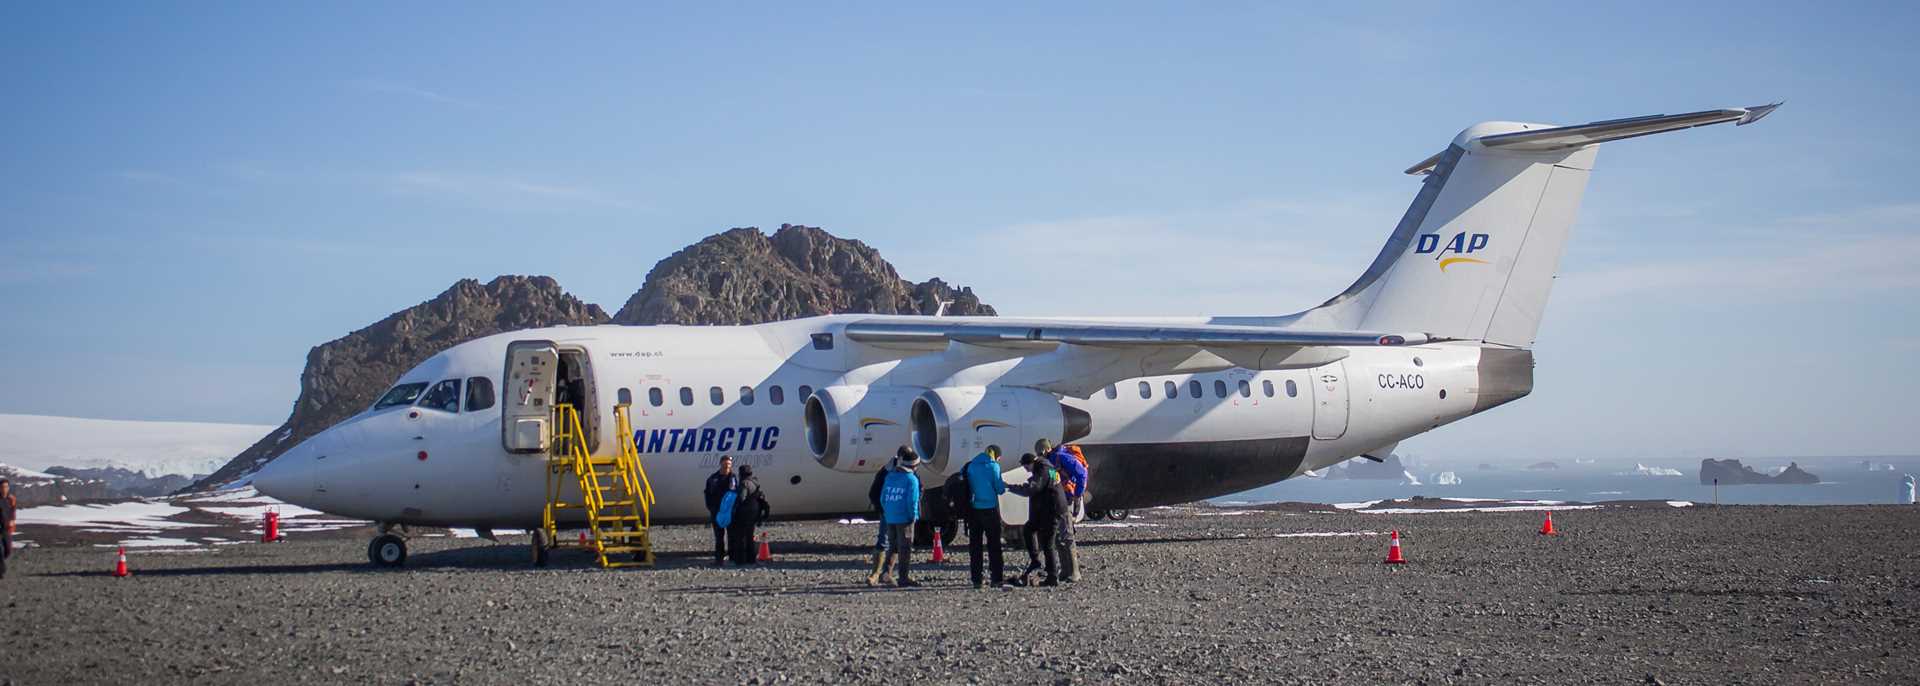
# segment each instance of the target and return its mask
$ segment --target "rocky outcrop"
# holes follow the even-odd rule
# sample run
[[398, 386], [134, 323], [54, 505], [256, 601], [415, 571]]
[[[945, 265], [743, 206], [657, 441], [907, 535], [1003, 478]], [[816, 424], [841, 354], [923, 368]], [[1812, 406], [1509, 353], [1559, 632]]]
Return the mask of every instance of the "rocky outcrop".
[[204, 475], [186, 476], [174, 474], [150, 475], [137, 471], [116, 467], [94, 468], [74, 468], [55, 466], [45, 469], [46, 473], [81, 481], [96, 481], [104, 483], [108, 492], [108, 497], [120, 498], [156, 497], [171, 494], [189, 486]]
[[860, 241], [838, 238], [819, 228], [786, 224], [770, 236], [755, 228], [737, 228], [709, 237], [662, 260], [650, 271], [645, 284], [614, 316], [615, 323], [739, 325], [837, 313], [934, 314], [941, 301], [952, 301], [948, 315], [995, 315], [969, 288], [955, 288], [936, 278], [917, 284], [904, 280], [874, 249]]
[[208, 477], [194, 484], [193, 489], [217, 486], [252, 471], [301, 441], [368, 407], [398, 376], [434, 354], [465, 341], [507, 331], [558, 325], [605, 324], [609, 319], [604, 310], [566, 293], [553, 278], [542, 276], [501, 276], [487, 283], [465, 278], [430, 300], [388, 316], [372, 325], [311, 349], [301, 379], [301, 390], [289, 420]]
[[1820, 484], [1819, 477], [1803, 470], [1793, 463], [1777, 474], [1773, 475], [1764, 474], [1742, 464], [1740, 460], [1734, 459], [1721, 460], [1705, 459], [1701, 462], [1700, 475], [1700, 483], [1704, 485], [1717, 483], [1721, 485], [1759, 484], [1792, 485]]
[[28, 470], [0, 463], [0, 477], [8, 481], [9, 492], [14, 496], [17, 506], [22, 508], [82, 501], [110, 499], [116, 497], [104, 481], [68, 477], [51, 473]]

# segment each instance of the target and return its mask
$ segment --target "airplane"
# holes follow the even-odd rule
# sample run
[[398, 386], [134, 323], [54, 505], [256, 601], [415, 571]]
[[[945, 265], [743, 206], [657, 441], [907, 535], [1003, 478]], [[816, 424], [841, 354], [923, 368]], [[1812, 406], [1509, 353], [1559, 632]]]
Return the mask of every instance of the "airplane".
[[[368, 556], [378, 566], [405, 563], [405, 526], [537, 529], [547, 502], [544, 449], [554, 437], [547, 412], [564, 397], [579, 409], [581, 434], [592, 455], [612, 455], [627, 441], [643, 461], [655, 493], [651, 517], [655, 523], [705, 523], [702, 486], [723, 454], [754, 468], [778, 518], [830, 518], [868, 513], [868, 484], [901, 445], [922, 455], [921, 482], [932, 489], [989, 445], [1001, 446], [1003, 470], [1038, 439], [1081, 445], [1093, 476], [1087, 509], [1098, 513], [1183, 503], [1244, 491], [1356, 458], [1379, 458], [1413, 436], [1520, 399], [1533, 391], [1533, 345], [1563, 251], [1601, 143], [1722, 123], [1751, 124], [1773, 112], [1777, 103], [1561, 126], [1497, 121], [1473, 125], [1404, 173], [1423, 177], [1420, 190], [1372, 263], [1348, 288], [1314, 308], [1288, 315], [1142, 318], [1057, 318], [831, 315], [746, 326], [566, 326], [501, 333], [453, 346], [406, 372], [369, 409], [302, 442], [258, 471], [251, 482], [263, 494], [300, 506], [381, 524]], [[633, 435], [615, 435], [616, 406], [630, 419]], [[957, 528], [934, 512], [915, 540], [934, 524]]]

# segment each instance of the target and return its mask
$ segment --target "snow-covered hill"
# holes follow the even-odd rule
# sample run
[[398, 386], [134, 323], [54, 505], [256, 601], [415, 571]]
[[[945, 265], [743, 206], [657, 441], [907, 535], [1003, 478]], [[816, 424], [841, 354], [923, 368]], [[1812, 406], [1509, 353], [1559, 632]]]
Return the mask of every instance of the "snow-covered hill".
[[0, 462], [31, 470], [43, 471], [52, 465], [79, 468], [118, 467], [154, 476], [172, 474], [191, 476], [211, 473], [275, 427], [264, 425], [109, 420], [30, 415], [0, 414]]

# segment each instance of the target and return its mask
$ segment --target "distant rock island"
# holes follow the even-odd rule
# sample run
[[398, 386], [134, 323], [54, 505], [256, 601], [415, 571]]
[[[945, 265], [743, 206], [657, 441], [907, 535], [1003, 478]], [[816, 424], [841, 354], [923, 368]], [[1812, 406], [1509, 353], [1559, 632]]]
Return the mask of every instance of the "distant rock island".
[[1744, 465], [1737, 459], [1716, 460], [1712, 459], [1704, 459], [1701, 464], [1700, 473], [1700, 483], [1704, 485], [1718, 483], [1723, 485], [1763, 484], [1786, 485], [1803, 485], [1820, 483], [1819, 477], [1799, 468], [1796, 463], [1792, 463], [1777, 475], [1764, 474]]
[[427, 301], [312, 349], [300, 378], [300, 394], [287, 421], [212, 474], [185, 490], [212, 489], [252, 472], [305, 439], [367, 408], [399, 375], [433, 355], [464, 342], [502, 332], [559, 325], [631, 324], [738, 325], [839, 313], [934, 314], [942, 301], [950, 301], [945, 314], [991, 316], [997, 313], [965, 287], [954, 287], [937, 278], [916, 284], [902, 279], [875, 249], [859, 241], [836, 237], [821, 228], [784, 224], [770, 236], [753, 227], [732, 229], [706, 238], [658, 262], [635, 293], [614, 316], [564, 291], [555, 279], [544, 276], [500, 276], [486, 283], [467, 278]]
[[1561, 467], [1556, 462], [1550, 461], [1541, 461], [1528, 466], [1527, 469], [1532, 470], [1556, 470]]

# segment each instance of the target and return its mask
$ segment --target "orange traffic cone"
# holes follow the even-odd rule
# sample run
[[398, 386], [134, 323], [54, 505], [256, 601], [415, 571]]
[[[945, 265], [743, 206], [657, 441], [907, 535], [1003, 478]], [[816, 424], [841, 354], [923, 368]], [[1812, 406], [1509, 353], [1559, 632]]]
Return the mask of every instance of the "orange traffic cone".
[[130, 575], [124, 550], [124, 547], [118, 549], [117, 561], [113, 573], [113, 577], [126, 577]]
[[1397, 530], [1390, 533], [1390, 547], [1389, 554], [1384, 563], [1387, 564], [1404, 564], [1408, 561], [1403, 557], [1399, 538]]
[[589, 547], [588, 539], [586, 531], [582, 530], [579, 534], [579, 543], [581, 547]]
[[1551, 536], [1557, 535], [1551, 515], [1551, 511], [1548, 511], [1542, 527], [1539, 532], [1540, 535]]
[[759, 545], [756, 560], [758, 562], [767, 562], [771, 560], [770, 541], [768, 534], [762, 533], [759, 537]]
[[932, 541], [933, 546], [930, 560], [934, 563], [942, 563], [945, 559], [941, 528], [939, 527], [934, 527]]

